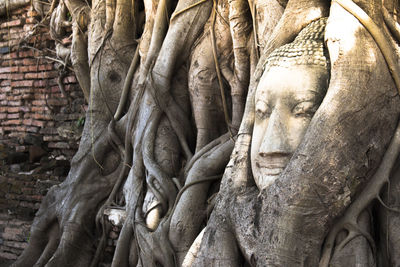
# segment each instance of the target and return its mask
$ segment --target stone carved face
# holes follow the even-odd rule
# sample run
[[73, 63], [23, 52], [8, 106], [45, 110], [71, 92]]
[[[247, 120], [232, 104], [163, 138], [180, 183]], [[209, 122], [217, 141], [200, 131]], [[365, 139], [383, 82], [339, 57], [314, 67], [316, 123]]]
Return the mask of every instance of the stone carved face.
[[329, 76], [326, 68], [315, 65], [293, 65], [295, 66], [285, 67], [275, 66], [270, 68], [261, 78], [255, 94], [255, 119], [251, 147], [251, 165], [254, 178], [256, 184], [260, 190], [264, 189], [274, 182], [284, 170], [292, 155], [300, 143], [310, 123], [311, 119], [321, 103], [327, 89]]

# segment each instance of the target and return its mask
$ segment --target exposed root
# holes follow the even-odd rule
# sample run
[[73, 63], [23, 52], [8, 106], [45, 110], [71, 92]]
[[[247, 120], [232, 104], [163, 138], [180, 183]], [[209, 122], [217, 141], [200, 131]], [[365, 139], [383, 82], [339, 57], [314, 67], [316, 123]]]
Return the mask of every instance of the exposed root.
[[174, 20], [177, 17], [181, 14], [201, 4], [207, 1], [210, 1], [208, 0], [201, 0], [181, 10], [177, 11], [174, 12], [171, 17], [170, 21]]
[[382, 53], [388, 66], [389, 70], [400, 93], [400, 67], [397, 62], [397, 59], [393, 51], [395, 51], [385, 36], [382, 31], [364, 11], [351, 0], [332, 0], [337, 3], [359, 20], [362, 25], [369, 31]]
[[[348, 208], [343, 216], [331, 229], [325, 241], [319, 267], [328, 267], [331, 257], [337, 235], [343, 228], [350, 230], [346, 227], [350, 225], [356, 226], [358, 218], [361, 212], [366, 209], [369, 204], [375, 199], [379, 199], [379, 195], [382, 188], [386, 183], [388, 183], [391, 170], [400, 151], [400, 123], [399, 123], [389, 146], [376, 173], [370, 180], [362, 192], [352, 203]], [[368, 239], [367, 235], [364, 236]]]
[[379, 194], [376, 198], [380, 203], [380, 204], [388, 210], [391, 211], [398, 213], [400, 213], [400, 209], [394, 208], [395, 207], [390, 207], [385, 203], [384, 202], [380, 196]]
[[375, 242], [371, 235], [367, 232], [362, 230], [357, 224], [349, 224], [344, 226], [344, 227], [348, 232], [346, 238], [339, 243], [336, 248], [336, 251], [340, 251], [350, 242], [355, 238], [359, 236], [362, 236], [366, 238], [374, 255], [375, 255], [376, 251], [376, 247]]
[[132, 60], [127, 74], [124, 83], [120, 99], [119, 104], [116, 111], [114, 115], [114, 120], [118, 121], [121, 117], [123, 113], [128, 96], [129, 91], [132, 83], [133, 76], [137, 68], [140, 59], [139, 50], [139, 43], [136, 48], [135, 54]]
[[383, 16], [385, 23], [389, 28], [391, 32], [395, 38], [397, 42], [400, 42], [400, 25], [394, 20], [385, 7], [382, 8], [383, 14]]
[[212, 18], [212, 25], [210, 28], [210, 32], [213, 55], [215, 66], [215, 68], [218, 80], [222, 102], [225, 121], [228, 131], [230, 135], [232, 139], [234, 135], [232, 132], [231, 127], [231, 120], [229, 117], [227, 103], [226, 97], [224, 91], [224, 87], [222, 82], [222, 78], [221, 71], [219, 66], [215, 36], [215, 30], [214, 30], [216, 19], [216, 2], [215, 0], [213, 1]]
[[[344, 215], [333, 227], [327, 237], [324, 245], [320, 263], [320, 267], [328, 267], [335, 241], [337, 234], [348, 225], [357, 225], [357, 220], [359, 215], [374, 199], [378, 199], [384, 206], [390, 209], [391, 208], [384, 204], [379, 195], [382, 188], [385, 184], [389, 182], [390, 173], [399, 154], [400, 150], [400, 123], [399, 123], [389, 146], [383, 157], [381, 164], [375, 174], [355, 201], [349, 206]], [[388, 41], [381, 31], [366, 13], [350, 0], [333, 0], [336, 2], [357, 18], [367, 29], [371, 34], [381, 50], [394, 80], [396, 86], [400, 93], [400, 70]], [[362, 235], [365, 236], [372, 245], [371, 238], [365, 233]]]

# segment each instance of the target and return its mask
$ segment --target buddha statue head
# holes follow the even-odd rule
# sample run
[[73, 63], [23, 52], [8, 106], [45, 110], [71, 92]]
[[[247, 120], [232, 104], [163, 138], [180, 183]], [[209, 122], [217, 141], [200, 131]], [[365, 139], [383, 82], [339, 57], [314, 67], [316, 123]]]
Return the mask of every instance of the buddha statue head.
[[284, 170], [294, 152], [301, 142], [313, 116], [324, 98], [329, 82], [329, 70], [330, 66], [327, 55], [327, 51], [324, 45], [324, 34], [326, 19], [321, 19], [311, 23], [301, 31], [294, 41], [277, 49], [266, 59], [263, 72], [255, 93], [255, 118], [251, 146], [251, 166], [255, 182], [260, 190], [264, 189], [274, 182]]

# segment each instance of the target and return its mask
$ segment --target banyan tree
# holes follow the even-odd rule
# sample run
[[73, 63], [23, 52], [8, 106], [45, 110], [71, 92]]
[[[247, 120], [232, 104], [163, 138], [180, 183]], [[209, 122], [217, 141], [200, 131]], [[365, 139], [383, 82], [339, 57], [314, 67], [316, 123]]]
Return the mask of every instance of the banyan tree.
[[[247, 0], [54, 0], [50, 3], [34, 0], [32, 5], [43, 17], [42, 24], [48, 24], [60, 58], [70, 61], [89, 106], [79, 149], [73, 159], [67, 180], [51, 188], [44, 199], [32, 225], [29, 245], [13, 266], [99, 266], [110, 229], [110, 213], [123, 214], [122, 225], [111, 266], [398, 266], [400, 262], [400, 173], [399, 165], [400, 131], [398, 124], [400, 109], [400, 80], [399, 57], [400, 27], [397, 21], [399, 2], [392, 0]], [[61, 41], [72, 27], [72, 44], [66, 48]]]

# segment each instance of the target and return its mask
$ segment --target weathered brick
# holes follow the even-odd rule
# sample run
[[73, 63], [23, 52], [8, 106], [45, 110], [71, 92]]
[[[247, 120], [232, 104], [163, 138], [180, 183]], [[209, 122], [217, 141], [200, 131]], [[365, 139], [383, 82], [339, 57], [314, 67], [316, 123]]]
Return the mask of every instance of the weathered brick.
[[38, 66], [39, 71], [53, 70], [54, 68], [52, 64], [43, 64]]
[[35, 18], [27, 18], [26, 21], [26, 23], [34, 24], [38, 22], [39, 21]]
[[24, 249], [26, 248], [28, 244], [25, 242], [8, 241], [4, 241], [3, 244], [6, 246], [15, 248]]
[[7, 119], [16, 119], [20, 118], [20, 114], [18, 113], [10, 113], [12, 114], [7, 114]]
[[0, 82], [0, 86], [10, 86], [11, 85], [11, 81], [9, 80], [4, 80]]
[[23, 65], [27, 66], [28, 65], [36, 65], [38, 61], [37, 59], [24, 58], [22, 61]]
[[15, 113], [20, 111], [20, 108], [18, 107], [8, 107], [7, 110], [8, 113]]
[[36, 106], [40, 106], [45, 105], [47, 104], [45, 100], [36, 100], [32, 101], [32, 104]]
[[33, 120], [31, 119], [24, 119], [22, 122], [23, 124], [28, 126], [32, 125]]
[[8, 101], [8, 105], [11, 106], [21, 106], [22, 105], [22, 101]]
[[34, 87], [45, 87], [47, 84], [45, 80], [37, 80], [39, 81], [34, 81]]
[[31, 31], [33, 29], [34, 25], [30, 24], [26, 24], [23, 26], [23, 30], [26, 32]]
[[5, 73], [16, 72], [18, 71], [18, 67], [16, 66], [14, 67], [1, 67], [0, 69], [0, 73]]
[[47, 135], [43, 137], [43, 141], [47, 142], [52, 141], [50, 142], [61, 141], [64, 139], [61, 136], [57, 135]]
[[31, 127], [26, 127], [26, 131], [29, 132], [34, 133], [38, 133], [40, 128], [33, 126], [29, 126]]
[[4, 28], [18, 26], [23, 24], [25, 22], [21, 19], [18, 19], [16, 20], [5, 22], [1, 24], [0, 23], [0, 28]]
[[45, 122], [44, 121], [34, 120], [33, 120], [31, 125], [39, 127], [43, 127], [45, 124]]
[[40, 114], [34, 113], [36, 114], [31, 114], [31, 117], [35, 119], [44, 120], [51, 120], [53, 119], [53, 115], [49, 114]]
[[23, 81], [19, 81], [11, 82], [11, 86], [14, 87], [29, 87], [33, 86], [33, 80], [21, 80]]
[[29, 71], [29, 67], [31, 66], [19, 66], [19, 72], [28, 72]]
[[38, 73], [25, 73], [24, 77], [26, 78], [24, 79], [35, 79], [39, 78]]
[[47, 111], [50, 109], [46, 106], [41, 105], [39, 106], [34, 106], [31, 108], [32, 112], [42, 112]]
[[24, 77], [24, 75], [19, 73], [3, 73], [1, 74], [0, 75], [0, 79], [4, 79], [17, 80], [22, 80]]
[[69, 103], [68, 102], [66, 99], [48, 99], [47, 102], [49, 105], [54, 106], [63, 106]]
[[30, 17], [35, 17], [39, 15], [35, 10], [31, 10], [27, 12], [27, 16]]
[[22, 121], [20, 120], [6, 120], [8, 121], [4, 121], [3, 120], [2, 125], [18, 125], [22, 123]]
[[18, 257], [18, 255], [11, 253], [0, 251], [0, 258], [2, 258], [10, 260], [16, 260]]
[[68, 143], [64, 142], [49, 142], [48, 145], [49, 148], [67, 149], [71, 148], [70, 147]]

